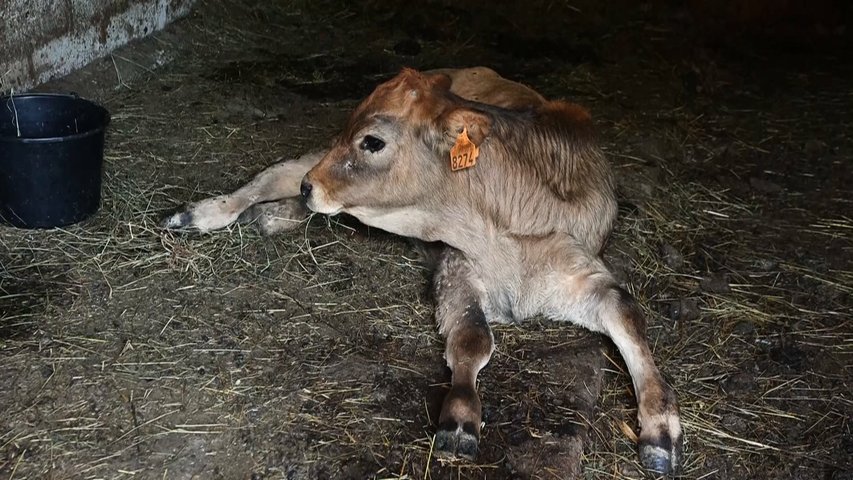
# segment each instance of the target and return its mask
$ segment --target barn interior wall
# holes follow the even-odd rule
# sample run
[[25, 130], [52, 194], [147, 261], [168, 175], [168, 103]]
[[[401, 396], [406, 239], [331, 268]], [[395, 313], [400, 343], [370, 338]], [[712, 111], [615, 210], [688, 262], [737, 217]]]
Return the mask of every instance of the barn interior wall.
[[188, 13], [195, 0], [2, 0], [0, 4], [0, 93], [24, 91], [49, 80], [66, 74], [108, 54], [116, 48], [163, 28], [172, 21]]

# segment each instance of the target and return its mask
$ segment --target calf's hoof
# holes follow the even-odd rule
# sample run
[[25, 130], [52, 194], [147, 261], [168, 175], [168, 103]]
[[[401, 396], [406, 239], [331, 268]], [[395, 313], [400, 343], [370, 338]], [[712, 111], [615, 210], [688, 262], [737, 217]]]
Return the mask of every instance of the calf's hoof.
[[640, 439], [639, 448], [639, 454], [641, 463], [647, 471], [659, 474], [668, 475], [677, 473], [680, 466], [682, 451], [682, 441], [680, 437], [673, 439], [667, 432], [660, 432], [657, 436], [652, 438]]
[[459, 425], [454, 422], [448, 422], [440, 426], [435, 436], [434, 449], [436, 456], [443, 459], [463, 459], [469, 461], [475, 460], [479, 452], [479, 436], [475, 427], [472, 423], [466, 423], [463, 425]]
[[439, 427], [435, 437], [434, 450], [438, 458], [474, 460], [479, 452], [479, 433], [481, 421], [481, 404], [475, 388], [469, 385], [453, 385], [444, 400], [439, 421]]
[[183, 209], [166, 216], [166, 217], [161, 220], [160, 225], [163, 228], [176, 230], [189, 228], [193, 223], [193, 216], [191, 211], [183, 210]]

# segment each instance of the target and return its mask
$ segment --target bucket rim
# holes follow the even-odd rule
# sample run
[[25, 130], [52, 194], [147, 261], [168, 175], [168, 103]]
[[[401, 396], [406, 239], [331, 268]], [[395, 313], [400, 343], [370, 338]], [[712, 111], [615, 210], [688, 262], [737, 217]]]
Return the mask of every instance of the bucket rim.
[[99, 111], [103, 117], [103, 122], [95, 128], [86, 131], [64, 136], [42, 137], [20, 137], [0, 136], [0, 143], [54, 143], [85, 138], [103, 133], [111, 121], [111, 116], [108, 110], [97, 102], [81, 97], [74, 93], [54, 93], [46, 92], [44, 93], [30, 93], [0, 96], [0, 105], [5, 104], [9, 99], [46, 98], [61, 98], [70, 99], [87, 105], [87, 106]]

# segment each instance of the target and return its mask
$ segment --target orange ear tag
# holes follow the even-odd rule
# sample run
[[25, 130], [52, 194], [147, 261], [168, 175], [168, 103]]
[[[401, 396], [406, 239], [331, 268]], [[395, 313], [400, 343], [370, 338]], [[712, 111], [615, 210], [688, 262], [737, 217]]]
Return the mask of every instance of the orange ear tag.
[[451, 163], [451, 170], [456, 171], [472, 167], [476, 165], [477, 158], [479, 154], [479, 148], [469, 139], [466, 126], [456, 139], [456, 142], [450, 151]]

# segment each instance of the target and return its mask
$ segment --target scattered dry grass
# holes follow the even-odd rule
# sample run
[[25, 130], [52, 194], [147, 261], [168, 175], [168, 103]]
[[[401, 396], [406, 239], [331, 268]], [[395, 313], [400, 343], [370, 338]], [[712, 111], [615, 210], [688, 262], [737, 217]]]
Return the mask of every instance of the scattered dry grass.
[[[0, 398], [0, 474], [10, 478], [137, 478], [244, 477], [248, 471], [273, 478], [510, 478], [513, 448], [532, 440], [559, 444], [560, 432], [589, 429], [583, 476], [590, 478], [639, 478], [630, 382], [620, 359], [609, 349], [602, 379], [574, 369], [571, 352], [600, 348], [595, 336], [546, 322], [495, 328], [500, 348], [483, 374], [486, 423], [482, 463], [439, 465], [431, 452], [436, 399], [443, 391], [442, 342], [432, 327], [432, 308], [426, 291], [427, 273], [404, 242], [339, 220], [314, 217], [300, 231], [270, 240], [241, 225], [213, 235], [185, 235], [162, 231], [155, 223], [178, 200], [194, 200], [239, 183], [281, 154], [296, 154], [324, 142], [353, 101], [315, 101], [282, 92], [278, 84], [321, 87], [334, 79], [334, 57], [345, 57], [356, 42], [332, 27], [356, 15], [344, 9], [316, 24], [314, 7], [301, 3], [255, 8], [239, 1], [205, 6], [200, 16], [181, 26], [184, 44], [166, 34], [154, 43], [175, 55], [176, 62], [97, 93], [113, 112], [102, 212], [86, 224], [48, 231], [0, 230], [0, 377], [9, 386]], [[625, 207], [607, 257], [647, 311], [650, 341], [664, 373], [679, 393], [687, 443], [683, 478], [828, 478], [849, 472], [853, 267], [853, 222], [843, 209], [824, 209], [774, 183], [755, 183], [764, 193], [719, 181], [719, 176], [771, 153], [781, 159], [772, 180], [825, 178], [837, 170], [791, 173], [791, 164], [811, 134], [796, 128], [816, 115], [845, 108], [852, 99], [818, 92], [787, 110], [766, 109], [760, 97], [751, 108], [699, 113], [658, 98], [669, 64], [656, 76], [628, 66], [563, 67], [541, 80], [551, 92], [569, 91], [601, 116], [606, 146], [623, 180]], [[600, 394], [596, 408], [581, 409], [569, 399], [580, 380], [593, 378], [588, 391]], [[849, 140], [843, 140], [835, 159], [850, 161]], [[435, 47], [470, 54], [474, 44]], [[626, 99], [643, 106], [624, 116]], [[562, 472], [543, 469], [540, 478], [560, 478]], [[329, 37], [313, 46], [304, 40], [321, 34]], [[850, 206], [840, 194], [827, 202]], [[711, 83], [729, 73], [711, 72]]]

